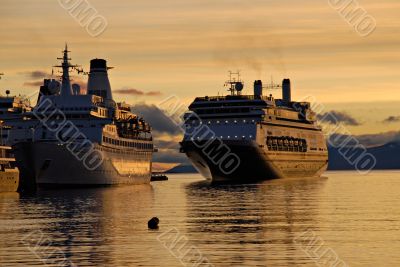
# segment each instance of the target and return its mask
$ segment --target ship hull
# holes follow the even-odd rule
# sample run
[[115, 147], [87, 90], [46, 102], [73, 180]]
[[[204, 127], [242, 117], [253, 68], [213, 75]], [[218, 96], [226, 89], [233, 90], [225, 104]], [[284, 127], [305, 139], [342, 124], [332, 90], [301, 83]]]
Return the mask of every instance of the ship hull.
[[198, 146], [189, 141], [185, 141], [181, 143], [182, 150], [188, 157], [194, 166], [205, 178], [214, 182], [225, 182], [242, 183], [269, 180], [269, 179], [288, 178], [317, 177], [327, 170], [328, 162], [328, 157], [327, 153], [292, 152], [279, 152], [271, 153], [266, 151], [254, 141], [224, 141], [224, 144], [230, 149], [230, 153], [238, 156], [239, 160], [237, 165], [232, 167], [233, 171], [228, 172], [219, 164], [212, 160], [208, 154], [204, 152], [206, 146]]
[[21, 172], [21, 179], [24, 184], [31, 186], [34, 184], [41, 187], [74, 186], [102, 186], [126, 184], [145, 184], [150, 182], [151, 176], [151, 163], [152, 151], [122, 152], [116, 149], [111, 149], [99, 145], [95, 145], [94, 150], [102, 155], [101, 163], [96, 165], [95, 169], [88, 168], [84, 161], [80, 160], [63, 145], [49, 142], [23, 142], [15, 145], [14, 149], [17, 165]]

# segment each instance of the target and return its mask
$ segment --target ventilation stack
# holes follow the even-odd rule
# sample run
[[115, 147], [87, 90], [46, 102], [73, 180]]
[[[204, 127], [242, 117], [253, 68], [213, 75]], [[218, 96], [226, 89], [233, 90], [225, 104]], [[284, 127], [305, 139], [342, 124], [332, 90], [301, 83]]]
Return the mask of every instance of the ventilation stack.
[[108, 70], [106, 60], [102, 59], [94, 59], [90, 61], [90, 69], [87, 88], [88, 94], [100, 96], [104, 99], [113, 100], [112, 95], [111, 88], [108, 76]]
[[284, 79], [282, 83], [282, 95], [283, 101], [287, 102], [285, 103], [290, 103], [291, 101], [291, 83], [290, 79]]
[[81, 88], [79, 84], [72, 84], [72, 90], [74, 95], [81, 95]]
[[263, 92], [262, 81], [260, 80], [256, 80], [254, 83], [254, 96], [256, 96], [261, 97]]

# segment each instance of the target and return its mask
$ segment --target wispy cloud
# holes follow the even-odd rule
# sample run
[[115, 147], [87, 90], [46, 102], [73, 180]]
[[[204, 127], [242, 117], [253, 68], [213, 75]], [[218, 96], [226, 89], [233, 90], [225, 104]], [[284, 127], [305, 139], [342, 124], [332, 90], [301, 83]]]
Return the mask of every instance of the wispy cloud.
[[137, 95], [152, 96], [157, 96], [162, 95], [162, 93], [158, 91], [151, 91], [145, 92], [141, 90], [133, 88], [126, 88], [122, 89], [118, 89], [113, 91], [118, 94], [130, 95], [134, 95], [139, 96]]
[[36, 87], [43, 85], [43, 81], [41, 80], [39, 81], [28, 81], [23, 83], [23, 86], [27, 86]]
[[400, 120], [400, 116], [391, 116], [387, 117], [387, 118], [383, 120], [383, 123], [392, 123], [399, 122]]
[[331, 124], [335, 124], [338, 122], [340, 122], [347, 125], [354, 126], [358, 126], [362, 124], [350, 115], [344, 112], [336, 111], [332, 110], [332, 111], [321, 114], [318, 114], [317, 117], [320, 121]]
[[45, 77], [51, 76], [51, 74], [46, 72], [46, 71], [38, 70], [36, 70], [32, 71], [26, 71], [18, 73], [26, 76], [32, 79], [47, 78]]

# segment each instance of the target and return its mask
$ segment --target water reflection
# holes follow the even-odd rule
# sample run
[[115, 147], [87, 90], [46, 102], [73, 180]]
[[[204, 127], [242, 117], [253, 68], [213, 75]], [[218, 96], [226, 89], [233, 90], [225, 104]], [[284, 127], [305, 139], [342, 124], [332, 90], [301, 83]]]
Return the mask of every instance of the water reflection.
[[[181, 266], [180, 261], [156, 239], [160, 234], [174, 228], [189, 241], [187, 247], [195, 246], [216, 266], [316, 266], [316, 262], [301, 250], [300, 246], [295, 244], [294, 239], [310, 228], [322, 239], [327, 248], [331, 248], [350, 266], [398, 266], [400, 259], [397, 252], [400, 247], [398, 236], [400, 216], [400, 172], [374, 172], [367, 176], [361, 176], [354, 172], [329, 173], [329, 179], [273, 180], [261, 184], [235, 185], [210, 185], [197, 175], [185, 175], [169, 176], [170, 180], [142, 187], [133, 186], [95, 189], [38, 191], [35, 195], [0, 194], [0, 266], [43, 266], [48, 249], [59, 249], [66, 257], [79, 266]], [[39, 243], [40, 254], [38, 258], [21, 239], [29, 233], [43, 233], [46, 242]], [[160, 217], [160, 230], [154, 231], [147, 230], [147, 221], [154, 216]]]
[[[301, 179], [268, 181], [260, 184], [242, 185], [213, 185], [206, 182], [197, 182], [186, 186], [186, 192], [188, 204], [188, 224], [187, 233], [210, 258], [211, 262], [222, 265], [226, 262], [233, 262], [238, 265], [247, 266], [258, 264], [265, 265], [273, 263], [274, 258], [280, 257], [280, 263], [286, 266], [295, 264], [293, 258], [296, 254], [300, 259], [305, 257], [304, 252], [292, 241], [299, 233], [306, 230], [308, 225], [313, 225], [318, 216], [317, 204], [314, 200], [325, 186], [326, 178], [318, 179]], [[207, 233], [208, 238], [204, 239], [204, 233]]]
[[[80, 266], [108, 265], [116, 263], [113, 253], [114, 237], [132, 231], [132, 225], [138, 224], [143, 225], [147, 217], [151, 216], [151, 208], [154, 200], [153, 189], [150, 185], [129, 187], [62, 190], [53, 190], [39, 191], [33, 195], [23, 197], [13, 202], [12, 206], [4, 207], [5, 204], [11, 201], [1, 201], [2, 212], [6, 217], [2, 216], [1, 229], [1, 241], [0, 246], [2, 262], [16, 263], [17, 259], [19, 263], [38, 264], [61, 262], [47, 259], [57, 249], [68, 259]], [[14, 225], [7, 227], [7, 220], [12, 220]], [[38, 243], [40, 247], [32, 250]], [[16, 250], [19, 254], [15, 255]]]

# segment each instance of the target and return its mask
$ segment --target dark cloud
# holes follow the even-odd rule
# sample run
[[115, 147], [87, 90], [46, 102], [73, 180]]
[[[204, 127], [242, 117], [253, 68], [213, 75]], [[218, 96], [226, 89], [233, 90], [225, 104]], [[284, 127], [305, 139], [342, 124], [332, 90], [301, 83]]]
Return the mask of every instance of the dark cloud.
[[162, 94], [162, 93], [158, 91], [154, 91], [144, 92], [144, 91], [133, 88], [127, 88], [123, 89], [118, 89], [113, 91], [118, 94], [131, 95], [137, 95], [154, 96], [158, 96]]
[[43, 81], [41, 80], [39, 81], [32, 81], [24, 82], [23, 86], [28, 86], [37, 87], [43, 85]]
[[175, 150], [179, 150], [180, 146], [178, 142], [174, 141], [169, 141], [157, 139], [154, 139], [154, 143], [157, 147], [165, 149]]
[[341, 123], [352, 126], [358, 126], [362, 124], [359, 122], [354, 118], [348, 114], [344, 112], [336, 111], [331, 111], [323, 114], [318, 114], [317, 117], [321, 122], [329, 123], [330, 124], [334, 124]]
[[[185, 154], [179, 152], [180, 145], [179, 145], [178, 141], [171, 141], [174, 140], [180, 140], [182, 137], [182, 133], [179, 126], [174, 123], [174, 121], [155, 105], [140, 104], [136, 104], [132, 109], [133, 113], [135, 113], [142, 117], [151, 124], [155, 147], [159, 148], [157, 152], [153, 154], [153, 159], [155, 162], [170, 163], [184, 163], [188, 164], [187, 158]], [[165, 140], [161, 139], [167, 134], [171, 140]]]
[[152, 125], [153, 131], [157, 134], [164, 133], [172, 135], [177, 135], [181, 133], [180, 127], [174, 123], [174, 121], [155, 105], [137, 104], [132, 108], [133, 113], [135, 113], [142, 117]]
[[20, 73], [32, 79], [38, 79], [43, 78], [43, 79], [47, 77], [51, 76], [51, 74], [41, 70], [35, 70], [33, 71], [28, 71]]
[[399, 122], [400, 120], [400, 116], [391, 116], [387, 117], [387, 118], [383, 120], [383, 123], [390, 123]]
[[159, 149], [158, 152], [154, 153], [153, 156], [153, 161], [157, 162], [168, 163], [184, 163], [189, 164], [189, 161], [187, 157], [184, 153], [180, 153], [179, 150], [167, 150]]

